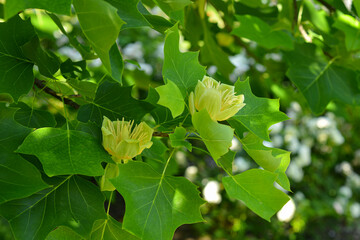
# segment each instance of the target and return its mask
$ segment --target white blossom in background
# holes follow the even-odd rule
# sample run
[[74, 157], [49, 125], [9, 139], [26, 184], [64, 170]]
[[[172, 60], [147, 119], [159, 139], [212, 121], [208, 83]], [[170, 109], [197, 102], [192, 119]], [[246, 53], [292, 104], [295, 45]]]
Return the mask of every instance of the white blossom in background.
[[141, 68], [140, 69], [140, 70], [145, 72], [147, 75], [151, 75], [153, 72], [153, 68], [150, 64], [144, 63], [140, 62], [142, 63], [139, 63]]
[[255, 65], [255, 69], [260, 72], [265, 72], [266, 71], [266, 67], [263, 65], [258, 63], [256, 64]]
[[234, 82], [244, 73], [250, 69], [250, 64], [245, 52], [243, 51], [242, 53], [232, 56], [229, 57], [230, 62], [235, 66], [235, 68], [229, 77], [232, 82]]
[[238, 171], [242, 172], [248, 170], [250, 167], [250, 165], [248, 161], [246, 161], [246, 159], [242, 157], [236, 157], [234, 160], [234, 171]]
[[347, 186], [341, 186], [339, 189], [339, 193], [341, 196], [346, 198], [347, 199], [351, 198], [352, 194], [352, 192], [351, 188], [350, 188]]
[[297, 162], [298, 165], [302, 167], [309, 166], [311, 162], [311, 151], [310, 147], [304, 144], [301, 144], [298, 151]]
[[351, 203], [350, 210], [350, 214], [351, 214], [353, 218], [359, 218], [360, 216], [360, 203], [356, 202], [352, 204]]
[[159, 44], [158, 43], [156, 50], [154, 51], [154, 55], [155, 57], [160, 59], [164, 59], [164, 44], [163, 42]]
[[288, 176], [296, 182], [300, 182], [303, 178], [304, 177], [304, 173], [302, 169], [303, 168], [299, 166], [293, 161], [291, 161], [286, 172], [287, 177]]
[[99, 67], [103, 64], [102, 63], [101, 60], [99, 59], [101, 58], [97, 58], [97, 59], [90, 60], [88, 64], [90, 67], [96, 67], [94, 68]]
[[60, 55], [62, 55], [66, 56], [72, 60], [73, 61], [80, 61], [82, 60], [82, 56], [81, 55], [78, 51], [73, 48], [66, 46], [62, 47], [58, 50], [58, 51]]
[[278, 134], [283, 130], [284, 124], [283, 122], [279, 122], [280, 123], [273, 124], [272, 127], [271, 125], [269, 129], [271, 132], [271, 134]]
[[351, 164], [348, 162], [342, 161], [344, 162], [342, 162], [336, 166], [335, 170], [343, 174], [348, 176], [352, 174], [353, 172]]
[[220, 192], [220, 184], [216, 181], [213, 180], [208, 182], [203, 190], [203, 195], [205, 200], [210, 203], [218, 204], [221, 202], [222, 198], [219, 192]]
[[333, 207], [337, 214], [342, 215], [344, 212], [344, 208], [343, 204], [339, 201], [335, 201], [333, 204]]
[[294, 216], [296, 210], [296, 206], [294, 201], [292, 200], [294, 199], [290, 199], [282, 208], [277, 214], [277, 217], [279, 221], [284, 222], [288, 222], [292, 220]]
[[144, 56], [142, 44], [140, 41], [138, 41], [134, 43], [130, 43], [125, 46], [122, 50], [123, 56], [128, 59], [131, 59], [139, 61], [143, 61], [143, 56]]
[[184, 152], [180, 151], [177, 151], [175, 155], [176, 162], [181, 166], [186, 166], [187, 164], [186, 156]]
[[263, 141], [263, 145], [266, 147], [273, 148], [274, 146], [272, 142], [267, 141]]
[[239, 140], [235, 137], [233, 137], [232, 142], [232, 146], [231, 144], [230, 150], [235, 151], [237, 151], [241, 150], [241, 144]]
[[195, 180], [198, 173], [198, 168], [195, 166], [190, 166], [186, 168], [184, 176], [186, 176], [184, 177], [188, 179], [188, 180], [193, 182]]
[[207, 74], [210, 76], [214, 76], [215, 72], [216, 74], [217, 68], [215, 65], [211, 65], [211, 66], [207, 68]]
[[273, 146], [278, 148], [282, 146], [284, 143], [283, 137], [280, 135], [276, 135], [272, 137], [272, 144]]
[[269, 59], [271, 59], [277, 62], [280, 62], [282, 59], [282, 54], [280, 53], [268, 53], [263, 57], [268, 60]]

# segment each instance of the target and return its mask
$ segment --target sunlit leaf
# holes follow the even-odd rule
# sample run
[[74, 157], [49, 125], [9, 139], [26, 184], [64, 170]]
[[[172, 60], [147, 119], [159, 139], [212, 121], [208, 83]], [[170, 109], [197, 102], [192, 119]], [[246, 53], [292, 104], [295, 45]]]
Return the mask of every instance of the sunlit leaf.
[[100, 162], [111, 161], [110, 156], [96, 140], [90, 135], [84, 132], [54, 128], [40, 128], [33, 132], [28, 136], [17, 150], [20, 153], [29, 154], [37, 156], [43, 165], [45, 173], [49, 176], [72, 174], [81, 174], [91, 176], [101, 176], [104, 172]]
[[119, 176], [110, 180], [116, 188], [125, 199], [126, 207], [123, 224], [123, 228], [137, 236], [143, 240], [164, 239], [172, 239], [174, 233], [177, 227], [186, 224], [203, 221], [199, 208], [204, 202], [200, 197], [196, 186], [185, 178], [181, 177], [166, 176], [155, 171], [146, 163], [133, 161], [126, 164], [119, 165]]
[[290, 198], [284, 193], [278, 189], [274, 187], [273, 183], [274, 183], [278, 175], [265, 170], [257, 169], [251, 169], [240, 174], [233, 176], [223, 177], [223, 183], [225, 188], [229, 196], [232, 198], [238, 199], [245, 203], [245, 205], [258, 215], [266, 220], [270, 221], [271, 216], [281, 209]]

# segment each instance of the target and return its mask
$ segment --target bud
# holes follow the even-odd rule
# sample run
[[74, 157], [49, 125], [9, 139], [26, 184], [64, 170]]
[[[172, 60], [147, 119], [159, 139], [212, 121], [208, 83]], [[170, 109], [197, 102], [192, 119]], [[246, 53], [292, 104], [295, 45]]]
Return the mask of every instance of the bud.
[[198, 110], [206, 109], [208, 113], [212, 120], [217, 121], [222, 121], [227, 119], [235, 115], [239, 110], [245, 106], [243, 94], [239, 95], [235, 95], [234, 86], [223, 84], [217, 81], [210, 77], [205, 76], [202, 81], [198, 81], [197, 85], [195, 89], [195, 93], [191, 92], [189, 96], [189, 108], [192, 115]]
[[104, 116], [104, 118], [101, 130], [103, 135], [103, 145], [106, 151], [111, 154], [114, 161], [118, 163], [126, 162], [136, 156], [142, 153], [145, 148], [150, 148], [152, 144], [151, 140], [153, 132], [153, 129], [148, 126], [145, 122], [141, 122], [140, 124], [133, 127], [134, 123], [133, 121], [128, 122], [123, 120], [112, 121]]

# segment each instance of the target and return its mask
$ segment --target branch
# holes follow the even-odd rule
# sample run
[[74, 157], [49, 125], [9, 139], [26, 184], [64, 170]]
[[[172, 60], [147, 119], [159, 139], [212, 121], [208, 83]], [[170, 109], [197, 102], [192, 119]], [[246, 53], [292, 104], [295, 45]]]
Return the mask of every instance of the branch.
[[67, 98], [58, 96], [57, 92], [48, 87], [43, 83], [46, 81], [42, 81], [36, 78], [34, 82], [37, 87], [45, 92], [50, 95], [61, 101], [64, 101], [64, 103], [74, 108], [75, 109], [79, 109], [80, 107], [80, 105]]
[[169, 134], [165, 133], [158, 132], [154, 132], [152, 136], [168, 137], [169, 137]]
[[326, 7], [329, 11], [331, 13], [335, 12], [336, 10], [334, 7], [325, 1], [323, 0], [316, 0]]

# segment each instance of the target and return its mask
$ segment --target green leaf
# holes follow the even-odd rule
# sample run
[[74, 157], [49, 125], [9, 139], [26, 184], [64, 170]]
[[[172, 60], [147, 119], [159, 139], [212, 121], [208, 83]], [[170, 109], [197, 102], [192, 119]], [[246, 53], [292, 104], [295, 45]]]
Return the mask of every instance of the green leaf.
[[140, 1], [138, 5], [138, 8], [140, 12], [152, 26], [154, 30], [155, 30], [163, 34], [165, 33], [167, 29], [171, 28], [174, 24], [173, 24], [169, 21], [163, 17], [156, 15], [152, 15], [143, 5], [141, 1]]
[[37, 168], [21, 157], [17, 154], [0, 152], [0, 204], [7, 201], [11, 200], [16, 199], [27, 197], [45, 188], [50, 187], [41, 179], [41, 175]]
[[38, 110], [31, 108], [26, 104], [22, 102], [20, 102], [15, 106], [20, 108], [21, 109], [17, 110], [14, 116], [14, 119], [21, 124], [27, 127], [33, 128], [50, 127], [55, 127], [56, 123], [55, 117], [49, 112], [47, 111]]
[[6, 20], [15, 15], [19, 12], [26, 9], [31, 8], [35, 8], [42, 9], [46, 10], [50, 12], [66, 15], [70, 15], [71, 11], [71, 0], [55, 0], [57, 1], [49, 0], [7, 0], [9, 1], [5, 1], [5, 7], [4, 11], [5, 15], [5, 20]]
[[152, 27], [151, 25], [146, 19], [139, 11], [137, 6], [138, 6], [140, 0], [129, 0], [125, 1], [121, 0], [105, 0], [113, 6], [118, 10], [117, 12], [121, 19], [125, 21], [125, 23], [122, 27], [122, 29], [131, 28], [146, 27], [144, 26]]
[[178, 25], [175, 25], [167, 31], [164, 48], [164, 61], [162, 73], [165, 81], [168, 79], [172, 81], [177, 85], [181, 92], [184, 98], [195, 88], [198, 81], [202, 79], [205, 74], [205, 67], [201, 66], [198, 61], [198, 52], [189, 52], [181, 53], [179, 50], [179, 36]]
[[169, 108], [172, 114], [173, 118], [177, 117], [183, 113], [185, 107], [185, 103], [182, 95], [179, 88], [178, 87], [175, 83], [167, 79], [167, 83], [165, 85], [155, 88], [159, 95], [159, 99], [157, 103], [158, 104], [166, 107]]
[[35, 33], [33, 28], [29, 19], [25, 21], [18, 16], [16, 16], [6, 22], [0, 23], [0, 32], [5, 34], [0, 35], [0, 86], [0, 93], [9, 93], [16, 102], [21, 95], [28, 93], [33, 85], [34, 78], [33, 73], [33, 63], [27, 59], [21, 49], [21, 47], [35, 37]]
[[234, 159], [236, 154], [236, 152], [229, 150], [225, 155], [221, 156], [219, 160], [218, 161], [219, 165], [230, 175], [234, 174], [233, 173], [233, 167], [232, 169]]
[[360, 31], [360, 22], [352, 16], [344, 14], [340, 14], [333, 25], [333, 26], [338, 29], [344, 32], [345, 36], [345, 45], [347, 50], [350, 51], [355, 51], [360, 49], [360, 41], [358, 35], [359, 37]]
[[120, 31], [121, 27], [124, 23], [117, 14], [117, 9], [110, 4], [104, 1], [92, 0], [73, 0], [73, 4], [79, 20], [80, 25], [86, 37], [106, 68], [113, 78], [115, 80], [121, 83], [121, 77], [123, 69], [123, 61], [117, 45], [116, 40]]
[[56, 228], [56, 229], [49, 233], [49, 234], [46, 238], [46, 240], [83, 240], [83, 238], [78, 234], [71, 229], [67, 227], [63, 226], [60, 226]]
[[70, 130], [66, 130], [54, 128], [40, 128], [33, 132], [28, 136], [17, 150], [20, 153], [29, 154], [37, 156], [43, 165], [45, 173], [49, 176], [72, 174], [81, 174], [89, 176], [99, 176], [104, 174], [104, 171], [101, 165], [101, 162], [107, 161], [111, 162], [110, 156], [92, 136], [84, 132]]
[[154, 0], [157, 4], [165, 13], [169, 14], [169, 13], [174, 11], [181, 10], [186, 6], [190, 4], [192, 2], [189, 0]]
[[228, 77], [231, 72], [235, 69], [234, 65], [230, 62], [229, 57], [218, 45], [214, 40], [212, 36], [211, 35], [211, 31], [205, 27], [204, 32], [204, 44], [200, 51], [200, 58], [202, 63], [206, 65], [209, 65], [214, 64], [218, 69], [224, 76]]
[[181, 147], [185, 146], [190, 152], [192, 151], [192, 147], [191, 143], [185, 140], [186, 134], [187, 132], [185, 128], [181, 127], [176, 127], [174, 132], [175, 133], [169, 134], [169, 138], [171, 142], [170, 142], [172, 147]]
[[[163, 171], [169, 156], [170, 155], [166, 152], [170, 149], [165, 145], [161, 139], [162, 138], [153, 137], [152, 140], [153, 144], [150, 149], [145, 149], [142, 154], [145, 158], [145, 162], [149, 164], [154, 170], [160, 173]], [[166, 175], [169, 175], [177, 173], [178, 167], [176, 162], [171, 159], [168, 164], [167, 167], [166, 171]]]
[[309, 18], [312, 24], [322, 31], [326, 33], [329, 33], [330, 29], [329, 22], [328, 24], [327, 17], [328, 13], [326, 11], [316, 8], [313, 2], [310, 1], [312, 0], [305, 0], [304, 2], [303, 0], [304, 10], [303, 15], [303, 19]]
[[86, 66], [86, 61], [84, 60], [76, 62], [73, 62], [70, 58], [65, 61], [66, 62], [61, 63], [60, 67], [61, 73], [66, 79], [77, 79], [82, 80], [90, 77], [90, 73], [87, 71]]
[[11, 201], [0, 205], [0, 214], [8, 220], [11, 226], [13, 232], [16, 239], [35, 239], [40, 240], [45, 239], [49, 232], [61, 225], [68, 226], [79, 234], [84, 237], [88, 236], [92, 228], [94, 221], [98, 219], [106, 218], [104, 207], [104, 197], [97, 186], [77, 176], [68, 176], [67, 178], [63, 178], [52, 188], [46, 189], [27, 198]]
[[251, 169], [240, 174], [233, 176], [223, 177], [223, 183], [225, 188], [228, 194], [231, 198], [239, 199], [249, 208], [258, 215], [266, 220], [270, 221], [271, 216], [272, 216], [283, 207], [290, 198], [284, 193], [280, 190], [276, 189], [273, 184], [277, 177], [277, 174], [265, 170], [257, 169]]
[[321, 52], [317, 51], [315, 45], [309, 44], [297, 46], [296, 51], [289, 52], [286, 56], [290, 66], [286, 74], [297, 87], [305, 97], [309, 105], [312, 112], [316, 114], [320, 114], [323, 112], [330, 101], [335, 100], [348, 104], [360, 104], [360, 90], [357, 83], [358, 73], [349, 69], [336, 66], [334, 63], [336, 59], [333, 59], [328, 62], [325, 57]]
[[110, 215], [108, 219], [100, 219], [96, 221], [95, 222], [92, 230], [90, 239], [93, 240], [136, 240], [140, 239], [136, 237], [122, 229], [122, 224], [117, 221], [111, 217], [110, 218]]
[[122, 119], [123, 117], [127, 120], [131, 120], [140, 121], [145, 114], [150, 112], [154, 108], [151, 104], [144, 101], [134, 99], [131, 95], [131, 91], [132, 87], [120, 87], [120, 85], [116, 83], [112, 83], [104, 82], [97, 90], [96, 95], [94, 101], [88, 104], [81, 106], [78, 113], [77, 119], [83, 122], [92, 121], [96, 122], [100, 127], [103, 120], [103, 116], [107, 116], [110, 120]]
[[166, 166], [162, 174], [160, 174], [154, 170], [146, 163], [132, 161], [126, 164], [119, 165], [119, 177], [110, 180], [125, 200], [126, 208], [123, 224], [123, 228], [137, 236], [143, 240], [164, 239], [172, 239], [175, 229], [183, 224], [188, 224], [203, 221], [199, 208], [204, 202], [199, 196], [199, 192], [196, 186], [185, 178], [181, 177], [165, 176]]
[[0, 148], [1, 152], [12, 152], [18, 148], [18, 147], [23, 141], [27, 135], [31, 132], [30, 128], [25, 127], [14, 120], [14, 115], [17, 110], [18, 109], [5, 107], [6, 104], [0, 103]]
[[256, 42], [263, 47], [269, 49], [277, 48], [277, 47], [289, 50], [294, 49], [292, 37], [284, 32], [280, 30], [274, 30], [265, 22], [259, 18], [249, 15], [237, 15], [236, 17], [239, 22], [240, 20], [240, 25], [232, 31], [232, 34], [242, 38], [246, 38]]
[[220, 124], [217, 122], [212, 120], [205, 109], [204, 109], [199, 112], [195, 112], [192, 117], [192, 121], [195, 128], [199, 134], [216, 163], [219, 158], [228, 152], [229, 148], [232, 144], [232, 140], [234, 135], [234, 130], [230, 127], [226, 125]]
[[50, 78], [54, 78], [52, 74], [56, 73], [60, 66], [60, 63], [58, 57], [54, 54], [50, 52], [45, 52], [41, 47], [39, 38], [35, 35], [32, 39], [21, 47], [22, 50], [25, 56], [32, 61], [38, 66], [39, 70], [40, 73], [45, 76]]
[[246, 131], [250, 131], [259, 137], [267, 141], [270, 141], [268, 130], [270, 126], [276, 123], [289, 119], [285, 114], [279, 111], [279, 99], [274, 99], [260, 98], [256, 96], [252, 93], [248, 78], [246, 81], [240, 81], [240, 80], [235, 83], [235, 92], [238, 94], [244, 94], [244, 102], [246, 105], [234, 116], [228, 120], [230, 124], [235, 130], [238, 136], [242, 138], [242, 133]]
[[263, 139], [259, 138], [254, 134], [250, 133], [244, 138], [240, 140], [244, 149], [255, 162], [260, 166], [266, 170], [273, 172], [279, 173], [279, 177], [277, 181], [285, 190], [290, 191], [290, 184], [285, 172], [290, 162], [290, 152], [280, 149], [274, 148], [270, 148], [263, 145]]

